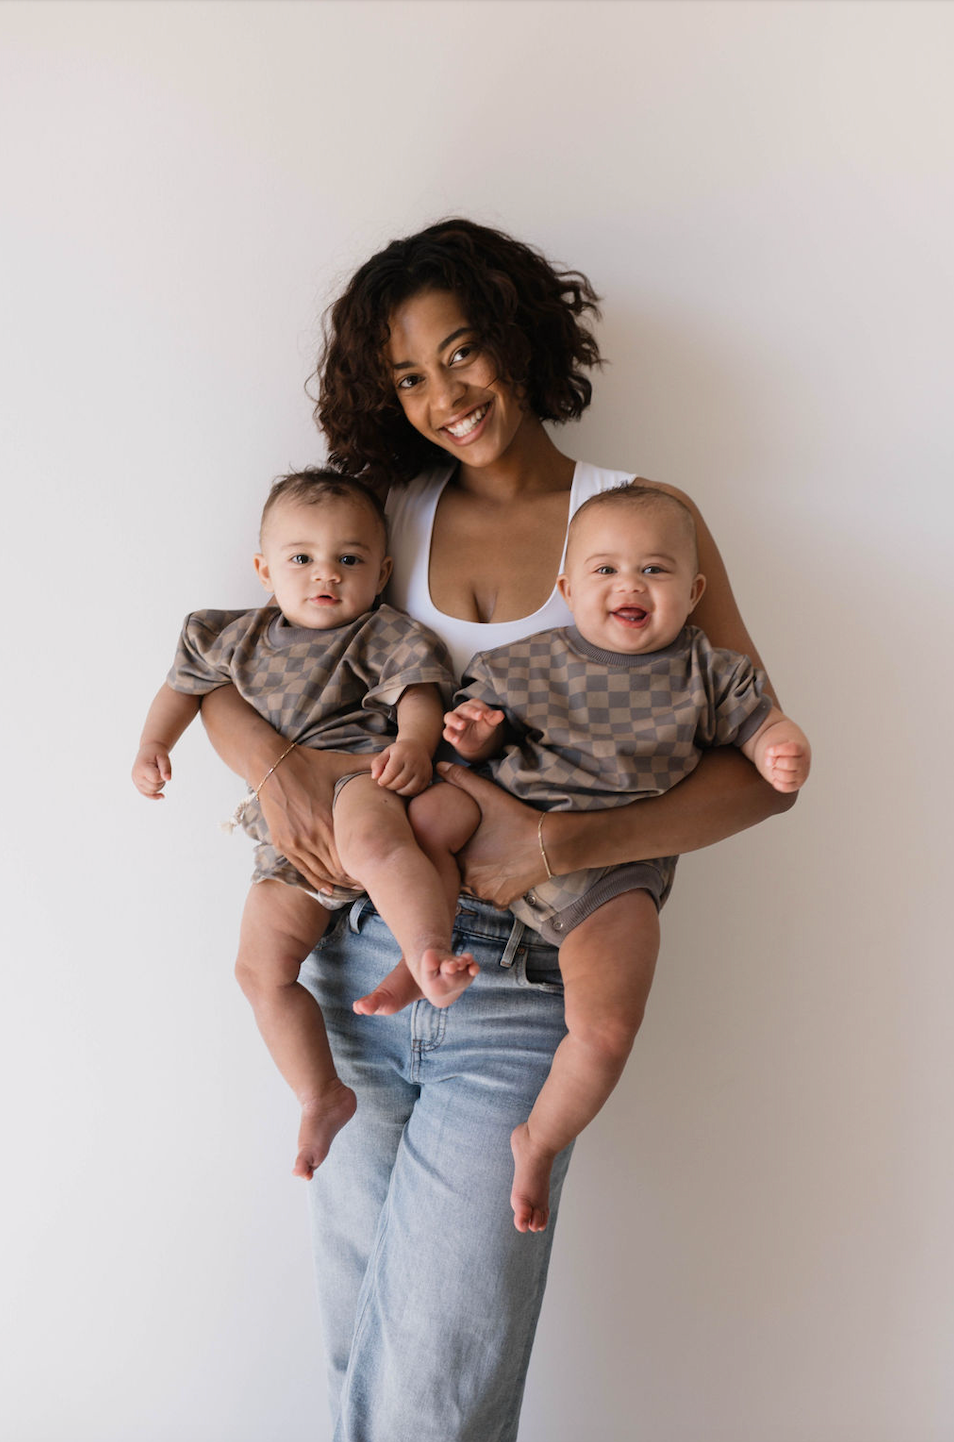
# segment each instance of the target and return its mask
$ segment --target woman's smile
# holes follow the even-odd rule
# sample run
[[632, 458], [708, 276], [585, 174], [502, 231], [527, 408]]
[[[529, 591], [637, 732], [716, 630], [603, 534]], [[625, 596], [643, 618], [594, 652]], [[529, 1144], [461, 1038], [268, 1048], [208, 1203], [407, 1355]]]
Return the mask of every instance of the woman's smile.
[[447, 434], [458, 444], [465, 444], [477, 438], [477, 432], [481, 429], [481, 425], [492, 409], [492, 401], [477, 406], [461, 419], [446, 423], [441, 429]]
[[482, 467], [493, 464], [508, 450], [529, 415], [511, 385], [498, 377], [499, 367], [468, 320], [457, 297], [448, 291], [431, 290], [418, 293], [398, 306], [390, 317], [390, 337], [387, 350], [397, 396], [409, 423], [425, 437], [453, 455], [467, 448], [467, 466]]

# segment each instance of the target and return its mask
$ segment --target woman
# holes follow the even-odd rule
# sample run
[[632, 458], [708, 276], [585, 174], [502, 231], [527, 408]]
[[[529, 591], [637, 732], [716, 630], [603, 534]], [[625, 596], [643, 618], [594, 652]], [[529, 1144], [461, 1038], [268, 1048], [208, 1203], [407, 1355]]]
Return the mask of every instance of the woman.
[[[386, 972], [397, 960], [391, 937], [367, 904], [340, 916], [305, 969], [325, 1016], [340, 1075], [359, 1095], [358, 1111], [310, 1186], [337, 1442], [513, 1442], [568, 1152], [554, 1171], [550, 1228], [535, 1235], [517, 1233], [510, 1214], [510, 1131], [527, 1115], [563, 1033], [561, 990], [555, 952], [501, 909], [546, 875], [537, 835], [538, 814], [456, 765], [445, 776], [474, 795], [485, 819], [462, 857], [466, 885], [455, 940], [479, 960], [481, 973], [453, 1007], [439, 1012], [423, 1003], [389, 1016]], [[448, 220], [388, 247], [362, 266], [331, 311], [316, 408], [335, 465], [392, 490], [388, 503], [395, 570], [391, 599], [443, 636], [460, 669], [473, 653], [570, 620], [556, 589], [569, 516], [587, 496], [633, 475], [576, 464], [557, 449], [542, 422], [579, 418], [592, 393], [585, 371], [600, 360], [588, 322], [597, 300], [585, 276], [557, 272], [531, 248], [466, 220]], [[709, 752], [691, 777], [661, 797], [605, 812], [550, 813], [546, 852], [554, 872], [647, 859], [706, 846], [788, 806], [740, 755]], [[276, 846], [321, 889], [342, 878], [329, 823], [333, 784], [354, 760], [299, 748], [271, 776], [261, 799]], [[286, 745], [226, 687], [208, 697], [202, 708], [215, 746], [233, 769], [257, 783]], [[707, 590], [693, 617], [714, 643], [756, 656], [711, 536], [694, 508]], [[365, 991], [371, 995], [361, 1017], [351, 1007]]]

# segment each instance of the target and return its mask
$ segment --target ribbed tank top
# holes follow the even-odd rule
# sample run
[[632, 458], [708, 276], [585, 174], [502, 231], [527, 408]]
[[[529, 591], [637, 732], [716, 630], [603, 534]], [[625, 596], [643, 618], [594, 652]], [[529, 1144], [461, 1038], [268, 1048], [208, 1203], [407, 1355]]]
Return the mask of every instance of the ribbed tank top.
[[[447, 645], [459, 676], [474, 653], [504, 645], [539, 631], [571, 624], [572, 616], [556, 586], [542, 607], [528, 616], [504, 622], [472, 622], [447, 615], [435, 607], [429, 590], [429, 564], [434, 521], [440, 495], [456, 470], [453, 461], [423, 473], [406, 486], [392, 488], [387, 503], [390, 538], [389, 548], [395, 564], [388, 589], [388, 601], [432, 629]], [[568, 521], [585, 500], [604, 490], [633, 480], [633, 472], [610, 471], [577, 461], [571, 486]], [[559, 570], [565, 563], [566, 543], [565, 539]]]

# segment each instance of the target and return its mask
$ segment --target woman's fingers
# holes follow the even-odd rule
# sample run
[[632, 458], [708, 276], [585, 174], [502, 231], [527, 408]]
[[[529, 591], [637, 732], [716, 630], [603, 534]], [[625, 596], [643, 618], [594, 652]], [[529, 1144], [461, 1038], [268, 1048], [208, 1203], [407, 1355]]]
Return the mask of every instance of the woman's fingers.
[[328, 890], [333, 883], [353, 884], [343, 873], [334, 838], [332, 803], [335, 783], [349, 765], [352, 770], [362, 769], [361, 758], [335, 753], [322, 753], [299, 747], [295, 749], [269, 777], [258, 798], [274, 845], [317, 890]]

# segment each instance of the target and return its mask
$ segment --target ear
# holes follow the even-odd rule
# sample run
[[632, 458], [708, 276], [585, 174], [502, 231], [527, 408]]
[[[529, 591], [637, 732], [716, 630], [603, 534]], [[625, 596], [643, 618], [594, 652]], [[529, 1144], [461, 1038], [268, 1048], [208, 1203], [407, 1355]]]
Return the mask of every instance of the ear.
[[253, 564], [258, 578], [267, 592], [272, 593], [273, 589], [267, 562], [263, 554], [259, 553], [253, 557]]
[[706, 588], [706, 580], [705, 576], [701, 574], [697, 574], [693, 581], [690, 593], [690, 601], [689, 614], [693, 611], [701, 598]]
[[571, 596], [570, 583], [567, 575], [564, 573], [557, 577], [557, 587], [561, 596], [569, 607], [571, 604]]
[[393, 561], [391, 556], [385, 556], [382, 562], [381, 569], [377, 584], [376, 595], [378, 595], [384, 590], [393, 568]]

